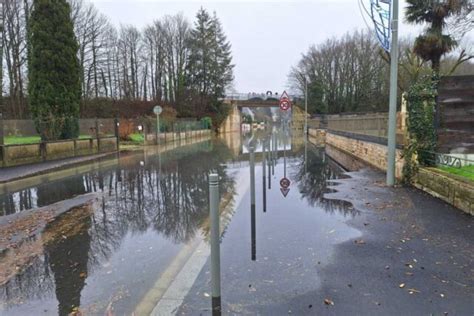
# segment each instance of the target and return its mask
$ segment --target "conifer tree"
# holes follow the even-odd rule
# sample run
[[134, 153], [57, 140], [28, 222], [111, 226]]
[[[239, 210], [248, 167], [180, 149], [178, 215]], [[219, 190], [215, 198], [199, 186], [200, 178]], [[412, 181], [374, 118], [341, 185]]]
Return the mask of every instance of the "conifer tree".
[[201, 8], [196, 17], [195, 26], [190, 35], [190, 51], [188, 67], [188, 78], [189, 84], [199, 99], [197, 104], [200, 109], [219, 113], [220, 105], [219, 99], [225, 94], [225, 88], [233, 81], [233, 69], [231, 51], [231, 46], [227, 40], [222, 28], [221, 24], [215, 13], [211, 17], [207, 11]]
[[74, 33], [73, 24], [71, 20], [71, 9], [66, 0], [34, 0], [32, 13], [28, 24], [29, 58], [28, 62], [29, 68], [29, 84], [28, 88], [30, 109], [37, 129], [43, 140], [76, 138], [79, 133], [78, 117], [81, 92], [80, 68], [77, 56], [78, 46]]

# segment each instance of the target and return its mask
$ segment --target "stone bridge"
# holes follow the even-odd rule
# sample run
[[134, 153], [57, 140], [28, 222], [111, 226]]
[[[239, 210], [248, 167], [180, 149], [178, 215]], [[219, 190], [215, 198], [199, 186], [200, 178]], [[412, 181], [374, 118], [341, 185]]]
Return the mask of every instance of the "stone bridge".
[[[229, 115], [221, 126], [220, 130], [225, 133], [234, 132], [240, 132], [241, 128], [242, 120], [242, 108], [279, 108], [279, 99], [274, 98], [270, 98], [264, 99], [256, 98], [254, 99], [239, 100], [233, 99], [225, 99], [223, 103], [230, 105], [231, 109]], [[292, 128], [297, 129], [303, 129], [304, 123], [304, 116], [305, 112], [301, 108], [294, 100], [293, 105], [291, 111], [291, 120]]]

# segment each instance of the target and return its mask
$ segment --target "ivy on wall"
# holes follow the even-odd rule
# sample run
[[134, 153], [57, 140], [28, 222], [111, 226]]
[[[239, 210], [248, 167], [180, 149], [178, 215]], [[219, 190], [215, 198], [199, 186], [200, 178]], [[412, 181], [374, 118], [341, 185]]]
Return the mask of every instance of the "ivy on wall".
[[404, 158], [405, 162], [403, 170], [403, 179], [405, 183], [410, 183], [413, 177], [416, 173], [419, 165], [428, 166], [434, 164], [434, 152], [436, 145], [436, 137], [434, 123], [437, 91], [437, 87], [439, 80], [436, 76], [424, 76], [417, 81], [409, 90], [406, 96], [408, 107], [407, 127], [409, 135], [409, 141], [404, 150]]

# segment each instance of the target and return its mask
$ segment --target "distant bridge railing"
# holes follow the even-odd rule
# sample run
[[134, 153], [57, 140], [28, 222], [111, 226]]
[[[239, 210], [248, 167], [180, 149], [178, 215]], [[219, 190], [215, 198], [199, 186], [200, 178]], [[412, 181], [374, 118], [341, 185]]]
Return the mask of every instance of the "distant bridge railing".
[[[230, 100], [251, 101], [253, 100], [258, 101], [264, 101], [279, 100], [280, 98], [280, 94], [276, 93], [236, 93], [232, 94], [228, 94], [222, 99], [226, 100]], [[294, 96], [290, 95], [290, 100], [294, 101], [301, 98], [300, 96]]]

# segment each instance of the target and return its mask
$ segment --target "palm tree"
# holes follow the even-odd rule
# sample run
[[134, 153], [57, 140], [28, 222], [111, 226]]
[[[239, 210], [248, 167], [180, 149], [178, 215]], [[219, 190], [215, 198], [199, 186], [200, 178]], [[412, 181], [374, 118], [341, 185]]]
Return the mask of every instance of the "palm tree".
[[470, 0], [407, 0], [406, 15], [406, 21], [410, 23], [419, 24], [429, 23], [429, 25], [425, 33], [416, 38], [414, 46], [414, 52], [424, 60], [431, 62], [432, 68], [435, 74], [439, 75], [441, 57], [445, 54], [450, 52], [457, 46], [457, 42], [449, 35], [442, 34], [446, 24], [446, 20], [450, 17], [460, 13], [464, 8], [470, 4]]

